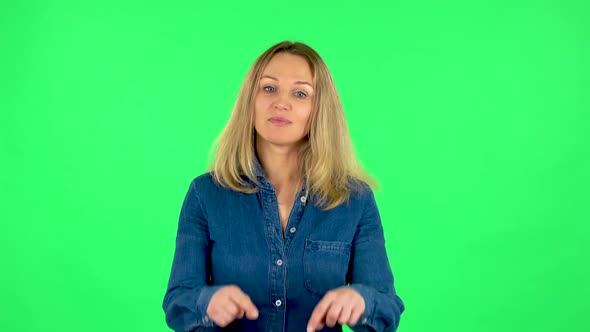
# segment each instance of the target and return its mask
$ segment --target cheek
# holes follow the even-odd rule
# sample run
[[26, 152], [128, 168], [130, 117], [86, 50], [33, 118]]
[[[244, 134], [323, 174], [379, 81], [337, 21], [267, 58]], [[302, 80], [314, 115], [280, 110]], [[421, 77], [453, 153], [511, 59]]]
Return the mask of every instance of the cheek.
[[304, 105], [300, 105], [302, 106], [298, 108], [298, 112], [297, 113], [300, 120], [305, 121], [311, 116], [312, 110], [312, 106], [311, 104], [307, 105], [308, 104]]
[[268, 110], [269, 101], [263, 97], [259, 96], [258, 95], [255, 99], [254, 104], [255, 108], [255, 112], [264, 112], [267, 108]]
[[262, 101], [260, 98], [256, 98], [254, 102], [254, 116], [255, 122], [259, 117], [259, 115], [263, 112], [264, 108], [264, 106]]

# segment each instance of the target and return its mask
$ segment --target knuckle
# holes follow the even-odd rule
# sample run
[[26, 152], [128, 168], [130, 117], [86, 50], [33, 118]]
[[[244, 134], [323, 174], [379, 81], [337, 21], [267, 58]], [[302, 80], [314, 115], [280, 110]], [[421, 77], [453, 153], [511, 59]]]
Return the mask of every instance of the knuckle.
[[226, 310], [228, 311], [231, 316], [236, 316], [239, 312], [238, 308], [237, 308], [234, 306], [228, 306]]
[[332, 321], [336, 321], [338, 318], [338, 314], [332, 311], [328, 313], [327, 318]]
[[218, 312], [217, 307], [215, 306], [210, 306], [207, 311], [207, 314], [211, 317], [213, 318], [217, 316]]

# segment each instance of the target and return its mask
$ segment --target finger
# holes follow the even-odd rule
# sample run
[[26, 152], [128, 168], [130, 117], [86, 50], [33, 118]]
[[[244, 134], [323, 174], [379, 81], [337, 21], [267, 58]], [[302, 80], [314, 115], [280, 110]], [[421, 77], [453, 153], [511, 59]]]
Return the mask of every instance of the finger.
[[236, 316], [236, 319], [241, 319], [243, 318], [245, 314], [244, 310], [239, 310], [239, 312]]
[[308, 327], [306, 331], [309, 332], [313, 332], [321, 330], [325, 326], [325, 322], [320, 322], [319, 324], [314, 327]]
[[364, 308], [363, 310], [360, 306], [353, 306], [352, 310], [348, 324], [350, 326], [355, 326], [358, 322], [358, 321], [364, 312]]
[[242, 311], [240, 307], [237, 307], [239, 306], [229, 299], [228, 299], [222, 304], [223, 312], [225, 313], [230, 317], [232, 321], [236, 319]]
[[215, 318], [211, 317], [212, 320], [219, 326], [223, 328], [230, 324], [234, 319], [234, 318], [224, 311], [221, 311], [216, 314]]
[[342, 311], [342, 306], [339, 302], [335, 301], [331, 305], [327, 312], [325, 320], [328, 327], [334, 327], [339, 319]]
[[242, 310], [247, 318], [251, 320], [258, 318], [259, 313], [256, 307], [253, 303], [248, 295], [244, 293], [240, 288], [238, 291], [232, 293], [232, 297], [231, 298], [234, 303]]
[[343, 325], [348, 324], [352, 313], [353, 306], [349, 305], [344, 305], [346, 306], [343, 306], [340, 316], [338, 319], [338, 323], [341, 325]]
[[330, 297], [324, 297], [316, 306], [313, 311], [308, 322], [307, 332], [312, 332], [316, 330], [322, 328], [319, 326], [323, 327], [323, 323], [325, 320], [326, 314], [331, 302], [332, 301]]
[[323, 329], [325, 325], [325, 322], [321, 322], [316, 328], [316, 331], [319, 330]]
[[222, 327], [226, 326], [225, 325], [225, 321], [228, 319], [228, 315], [222, 305], [220, 305], [214, 304], [216, 305], [211, 305], [208, 307], [207, 314], [212, 321], [216, 324]]

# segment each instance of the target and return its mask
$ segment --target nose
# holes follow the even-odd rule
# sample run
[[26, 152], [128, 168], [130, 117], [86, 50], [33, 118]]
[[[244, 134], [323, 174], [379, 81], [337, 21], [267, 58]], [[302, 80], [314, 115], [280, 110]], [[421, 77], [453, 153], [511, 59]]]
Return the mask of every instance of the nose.
[[288, 97], [287, 93], [276, 93], [276, 98], [273, 103], [273, 108], [277, 110], [287, 110], [290, 108], [290, 104], [288, 100], [289, 95]]

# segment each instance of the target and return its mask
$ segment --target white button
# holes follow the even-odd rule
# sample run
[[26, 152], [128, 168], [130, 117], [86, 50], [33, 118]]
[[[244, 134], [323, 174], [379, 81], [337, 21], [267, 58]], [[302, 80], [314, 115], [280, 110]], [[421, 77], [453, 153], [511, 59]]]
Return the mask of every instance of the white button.
[[300, 200], [301, 200], [301, 202], [305, 203], [306, 201], [306, 196], [302, 196]]
[[276, 263], [278, 266], [282, 266], [283, 262], [280, 258], [279, 260], [276, 261]]
[[293, 226], [290, 230], [290, 233], [295, 233], [296, 232], [296, 228], [294, 227]]
[[365, 325], [367, 322], [367, 318], [365, 318], [362, 320], [362, 324]]
[[277, 299], [275, 302], [275, 305], [278, 306], [276, 307], [281, 306], [282, 302], [280, 299]]

